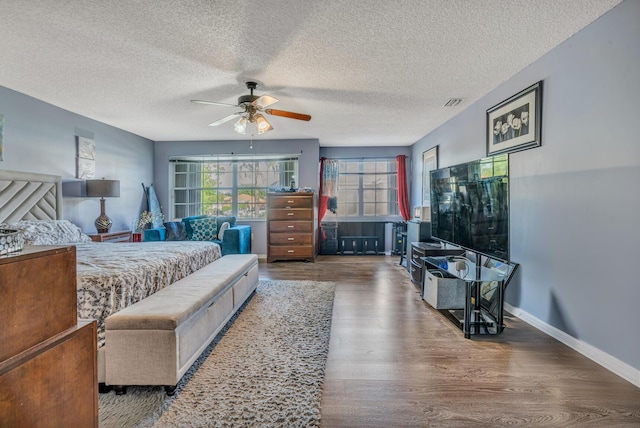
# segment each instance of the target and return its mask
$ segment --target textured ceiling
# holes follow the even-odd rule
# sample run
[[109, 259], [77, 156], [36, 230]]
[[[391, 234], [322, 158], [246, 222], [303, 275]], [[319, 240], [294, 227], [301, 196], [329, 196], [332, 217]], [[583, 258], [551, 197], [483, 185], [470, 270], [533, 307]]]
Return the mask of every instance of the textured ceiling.
[[[0, 14], [0, 84], [65, 109], [157, 141], [178, 140], [233, 140], [250, 138], [233, 132], [233, 120], [215, 128], [206, 125], [236, 111], [231, 107], [193, 104], [191, 98], [236, 104], [238, 96], [248, 94], [244, 81], [255, 80], [260, 84], [255, 94], [269, 94], [280, 100], [273, 108], [311, 114], [310, 123], [267, 115], [275, 130], [254, 138], [319, 138], [321, 146], [409, 146], [615, 6], [621, 0], [324, 0], [320, 1], [296, 0], [255, 1], [243, 0], [136, 0], [95, 1], [67, 0], [2, 0]], [[443, 107], [453, 97], [464, 99], [457, 107]]]

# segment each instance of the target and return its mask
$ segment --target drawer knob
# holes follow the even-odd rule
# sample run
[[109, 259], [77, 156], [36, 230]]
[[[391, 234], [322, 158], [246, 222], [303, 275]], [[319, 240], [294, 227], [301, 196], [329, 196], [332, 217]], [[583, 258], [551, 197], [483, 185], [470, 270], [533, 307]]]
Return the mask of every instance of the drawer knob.
[[286, 227], [290, 228], [294, 228], [294, 225], [289, 225]]
[[292, 204], [295, 202], [293, 200], [289, 200], [288, 202], [287, 200], [287, 203]]
[[294, 241], [294, 238], [293, 237], [289, 237], [288, 240], [289, 241]]
[[292, 250], [289, 250], [286, 252], [290, 253], [294, 253], [296, 251]]
[[292, 212], [287, 213], [288, 216], [292, 216], [295, 214]]

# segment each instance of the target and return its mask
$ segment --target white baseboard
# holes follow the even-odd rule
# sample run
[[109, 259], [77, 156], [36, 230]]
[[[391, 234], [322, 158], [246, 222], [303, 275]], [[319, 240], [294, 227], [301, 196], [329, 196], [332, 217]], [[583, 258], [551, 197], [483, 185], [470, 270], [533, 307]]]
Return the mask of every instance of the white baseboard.
[[505, 302], [504, 309], [513, 315], [571, 348], [605, 368], [636, 386], [640, 388], [640, 371], [629, 365], [606, 353], [585, 342], [575, 338], [560, 330], [542, 321], [534, 316], [519, 308], [513, 306]]

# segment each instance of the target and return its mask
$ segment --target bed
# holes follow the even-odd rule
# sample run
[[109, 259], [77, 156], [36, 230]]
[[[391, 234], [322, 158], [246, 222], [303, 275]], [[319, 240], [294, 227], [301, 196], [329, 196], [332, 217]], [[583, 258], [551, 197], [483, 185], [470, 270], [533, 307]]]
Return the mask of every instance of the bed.
[[104, 322], [108, 316], [143, 299], [221, 257], [221, 250], [218, 244], [207, 241], [153, 242], [145, 243], [95, 243], [76, 226], [62, 217], [62, 191], [61, 176], [0, 170], [0, 228], [23, 230], [26, 245], [76, 245], [78, 319], [96, 319], [99, 351], [105, 344]]

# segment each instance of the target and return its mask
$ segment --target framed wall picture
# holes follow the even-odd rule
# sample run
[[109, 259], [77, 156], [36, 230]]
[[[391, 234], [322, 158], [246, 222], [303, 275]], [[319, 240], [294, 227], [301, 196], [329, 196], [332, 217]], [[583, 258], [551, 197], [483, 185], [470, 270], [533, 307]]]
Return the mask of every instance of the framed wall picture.
[[95, 178], [95, 151], [96, 149], [94, 140], [88, 138], [77, 136], [77, 169], [76, 178], [81, 179], [91, 179]]
[[542, 92], [542, 80], [535, 84], [494, 106], [487, 110], [486, 116], [487, 120], [487, 155], [489, 156], [501, 153], [518, 151], [541, 146]]
[[430, 171], [434, 170], [438, 168], [438, 146], [436, 146], [424, 152], [423, 151], [423, 155], [422, 192], [422, 207], [430, 207], [430, 203], [431, 199], [430, 194]]

